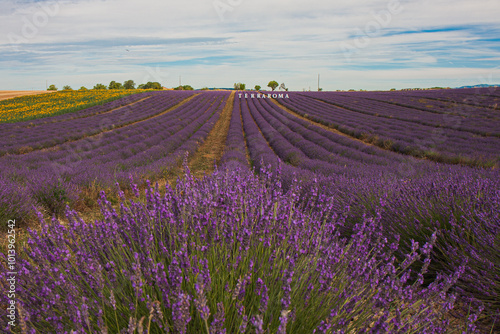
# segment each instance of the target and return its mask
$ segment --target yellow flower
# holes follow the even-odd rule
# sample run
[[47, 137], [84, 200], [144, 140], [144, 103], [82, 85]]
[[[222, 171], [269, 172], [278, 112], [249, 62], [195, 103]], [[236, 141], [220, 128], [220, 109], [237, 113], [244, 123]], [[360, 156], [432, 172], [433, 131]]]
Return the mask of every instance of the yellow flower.
[[97, 104], [101, 104], [120, 97], [142, 91], [110, 90], [88, 90], [84, 91], [65, 91], [43, 94], [26, 96], [0, 101], [0, 123], [9, 122], [9, 123], [38, 118], [51, 116], [80, 110]]

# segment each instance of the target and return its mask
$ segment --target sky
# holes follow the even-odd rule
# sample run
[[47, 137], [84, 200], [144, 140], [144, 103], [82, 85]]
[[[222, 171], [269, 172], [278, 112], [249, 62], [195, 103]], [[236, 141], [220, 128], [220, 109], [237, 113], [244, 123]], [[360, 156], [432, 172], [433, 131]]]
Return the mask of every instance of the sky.
[[421, 87], [456, 87], [479, 84], [500, 84], [500, 0], [352, 0], [348, 1], [330, 0], [303, 1], [291, 0], [192, 0], [180, 1], [156, 0], [0, 0], [0, 90], [44, 90], [49, 85], [93, 88], [96, 83], [122, 82], [131, 79], [137, 84], [156, 81], [167, 87], [189, 84], [195, 88], [210, 87], [232, 87], [235, 82], [245, 83], [248, 89], [260, 84], [264, 89], [269, 81], [274, 80], [292, 90], [318, 90], [318, 85], [324, 90], [344, 90], [351, 89], [382, 90]]

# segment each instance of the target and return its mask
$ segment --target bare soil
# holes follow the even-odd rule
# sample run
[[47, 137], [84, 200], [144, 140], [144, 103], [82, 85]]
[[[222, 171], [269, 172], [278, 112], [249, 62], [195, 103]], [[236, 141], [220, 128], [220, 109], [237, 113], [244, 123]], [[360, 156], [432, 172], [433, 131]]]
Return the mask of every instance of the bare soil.
[[33, 90], [29, 91], [24, 91], [4, 90], [0, 90], [0, 101], [17, 97], [28, 95], [35, 95], [49, 93], [54, 92], [52, 91], [37, 91]]
[[189, 159], [188, 165], [192, 173], [199, 178], [211, 173], [214, 169], [214, 164], [219, 162], [223, 154], [232, 114], [235, 92], [232, 92], [226, 103], [224, 108], [218, 120], [202, 145], [198, 149], [191, 159]]

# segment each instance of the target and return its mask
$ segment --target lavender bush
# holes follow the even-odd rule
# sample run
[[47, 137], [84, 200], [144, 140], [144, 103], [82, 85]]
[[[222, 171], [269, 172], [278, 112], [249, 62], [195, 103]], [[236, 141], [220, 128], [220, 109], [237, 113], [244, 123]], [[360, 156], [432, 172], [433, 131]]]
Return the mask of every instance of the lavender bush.
[[[24, 192], [22, 187], [0, 174], [0, 221], [5, 222], [9, 220], [15, 220], [20, 225], [33, 217], [32, 210], [34, 204], [29, 196]], [[4, 231], [6, 229], [6, 225], [2, 224], [0, 231]]]
[[[486, 307], [483, 316], [489, 327], [496, 323], [496, 330], [500, 330], [500, 258], [498, 250], [500, 245], [500, 182], [494, 173], [489, 177], [482, 177], [466, 169], [458, 170], [449, 169], [442, 172], [403, 184], [391, 198], [386, 198], [385, 216], [384, 220], [394, 222], [386, 225], [405, 240], [426, 240], [435, 229], [441, 231], [433, 255], [433, 263], [430, 267], [431, 273], [440, 270], [451, 272], [460, 265], [466, 263], [466, 271], [454, 287], [461, 297], [463, 302], [475, 305], [475, 308]], [[490, 173], [484, 171], [485, 176]]]
[[[65, 209], [68, 205], [73, 206], [78, 199], [78, 189], [73, 183], [68, 182], [53, 174], [50, 169], [45, 169], [32, 176], [28, 182], [31, 196], [41, 209], [50, 215], [54, 215], [58, 216], [64, 215]], [[43, 183], [36, 180], [43, 174]]]
[[[185, 178], [178, 180], [175, 190], [167, 185], [164, 195], [158, 187], [145, 189], [144, 202], [127, 200], [120, 191], [121, 204], [115, 209], [102, 192], [100, 202], [102, 218], [94, 222], [85, 222], [73, 211], [67, 209], [67, 223], [55, 219], [42, 223], [41, 232], [31, 231], [25, 258], [20, 261], [18, 292], [20, 303], [19, 312], [28, 332], [125, 333], [323, 333], [344, 332], [367, 333], [444, 333], [451, 329], [446, 314], [453, 307], [455, 296], [447, 291], [463, 274], [465, 268], [460, 266], [450, 275], [440, 275], [425, 287], [422, 279], [428, 267], [436, 234], [424, 243], [412, 242], [412, 248], [402, 261], [395, 260], [399, 242], [391, 242], [381, 222], [381, 213], [360, 220], [348, 238], [341, 237], [339, 231], [345, 222], [344, 217], [335, 212], [334, 198], [319, 194], [303, 201], [299, 196], [301, 186], [298, 182], [285, 191], [272, 172], [263, 169], [258, 177], [247, 169], [224, 168], [201, 180], [195, 180], [186, 168]], [[418, 280], [409, 284], [412, 264], [420, 258], [424, 263], [416, 273]], [[476, 314], [472, 314], [459, 330], [473, 333]], [[6, 271], [1, 270], [0, 278], [3, 282]], [[6, 323], [1, 323], [4, 330], [11, 330]], [[7, 295], [1, 290], [0, 299]]]

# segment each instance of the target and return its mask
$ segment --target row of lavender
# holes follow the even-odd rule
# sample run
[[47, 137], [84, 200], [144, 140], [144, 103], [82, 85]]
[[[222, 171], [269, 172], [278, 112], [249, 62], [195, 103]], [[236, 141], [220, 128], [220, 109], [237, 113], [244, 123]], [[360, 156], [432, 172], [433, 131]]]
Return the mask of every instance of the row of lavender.
[[[479, 136], [472, 133], [448, 128], [441, 128], [381, 117], [373, 116], [363, 113], [357, 112], [319, 101], [311, 97], [304, 96], [304, 93], [289, 93], [290, 99], [280, 99], [279, 102], [298, 114], [320, 123], [333, 127], [353, 137], [358, 138], [389, 150], [419, 157], [424, 157], [439, 161], [463, 163], [467, 164], [492, 166], [498, 163], [498, 150], [500, 143], [500, 138]], [[328, 95], [333, 93], [323, 93]]]
[[[458, 130], [484, 136], [493, 136], [500, 137], [500, 116], [492, 110], [484, 110], [481, 114], [476, 110], [468, 114], [462, 113], [458, 115], [449, 113], [437, 112], [418, 109], [412, 107], [392, 104], [385, 101], [389, 97], [387, 93], [382, 96], [377, 92], [368, 92], [362, 95], [360, 94], [356, 96], [339, 94], [324, 94], [315, 92], [303, 95], [314, 98], [354, 112], [360, 113], [375, 117], [382, 117], [400, 121], [403, 124], [408, 123], [410, 127], [415, 123], [427, 126]], [[455, 107], [452, 111], [457, 111], [460, 109]], [[379, 101], [382, 97], [384, 101]]]
[[500, 96], [491, 98], [491, 102], [486, 106], [481, 106], [473, 105], [454, 100], [442, 100], [434, 97], [434, 93], [428, 92], [424, 95], [420, 96], [415, 96], [410, 92], [402, 92], [348, 92], [342, 93], [342, 96], [350, 97], [354, 99], [363, 99], [379, 101], [399, 106], [407, 107], [424, 111], [435, 114], [442, 115], [442, 121], [446, 121], [448, 117], [453, 120], [458, 118], [450, 116], [458, 116], [466, 118], [478, 118], [493, 119], [498, 121], [499, 117], [498, 113], [494, 112], [498, 103], [496, 99], [500, 100]]
[[100, 135], [58, 145], [56, 149], [36, 151], [22, 155], [10, 155], [0, 158], [0, 167], [3, 172], [1, 178], [4, 185], [0, 197], [0, 205], [6, 212], [0, 212], [3, 216], [21, 219], [26, 218], [28, 212], [22, 210], [28, 204], [37, 204], [43, 207], [49, 212], [62, 213], [66, 204], [75, 202], [81, 190], [112, 186], [114, 182], [127, 180], [129, 176], [142, 177], [158, 177], [181, 162], [185, 152], [194, 153], [199, 144], [204, 140], [220, 115], [229, 94], [225, 92], [219, 92], [208, 95], [199, 95], [177, 108], [167, 113], [112, 131], [105, 132]]
[[[269, 149], [268, 153], [272, 153], [288, 164], [302, 169], [320, 173], [324, 175], [345, 175], [352, 176], [365, 175], [367, 170], [374, 174], [394, 174], [408, 169], [418, 164], [415, 159], [401, 155], [362, 143], [348, 137], [322, 128], [288, 113], [277, 105], [265, 99], [240, 99], [240, 106], [243, 117], [245, 133], [253, 140], [254, 136], [249, 136], [248, 133], [255, 134], [259, 142], [265, 141]], [[249, 154], [253, 154], [252, 149]], [[265, 159], [271, 161], [274, 159]]]
[[[278, 157], [285, 162], [297, 167], [326, 175], [339, 174], [347, 174], [354, 175], [362, 170], [358, 167], [365, 166], [378, 170], [386, 170], [391, 161], [386, 153], [376, 149], [370, 150], [371, 155], [360, 151], [351, 147], [338, 144], [337, 138], [342, 137], [319, 128], [309, 129], [305, 121], [287, 118], [277, 113], [267, 101], [250, 99], [248, 103], [250, 114], [264, 137]], [[394, 154], [394, 165], [403, 160]]]
[[[85, 137], [92, 136], [136, 122], [150, 118], [174, 106], [184, 99], [193, 95], [189, 92], [177, 92], [174, 94], [155, 94], [132, 105], [128, 105], [110, 110], [110, 105], [98, 106], [101, 112], [95, 113], [92, 111], [83, 110], [85, 117], [80, 117], [76, 118], [67, 116], [72, 114], [65, 114], [66, 118], [58, 120], [58, 122], [40, 122], [34, 126], [18, 126], [19, 123], [9, 124], [5, 124], [2, 130], [3, 135], [0, 139], [0, 156], [7, 154], [21, 154], [44, 148], [51, 148], [69, 141], [75, 141]], [[110, 104], [115, 105], [119, 102]]]
[[500, 233], [500, 179], [497, 171], [434, 163], [426, 160], [406, 159], [394, 153], [367, 145], [313, 125], [288, 113], [265, 99], [236, 99], [226, 153], [223, 159], [227, 164], [246, 163], [243, 155], [247, 150], [251, 163], [258, 169], [268, 166], [281, 171], [273, 182], [286, 185], [293, 184], [293, 180], [302, 180], [301, 189], [298, 196], [306, 201], [319, 193], [335, 199], [333, 204], [334, 211], [346, 217], [346, 224], [340, 229], [345, 236], [352, 234], [352, 228], [367, 214], [375, 214], [378, 210], [388, 235], [399, 235], [403, 241], [402, 250], [411, 251], [411, 239], [422, 243], [429, 239], [434, 231], [438, 231], [436, 250], [432, 254], [431, 272], [427, 279], [442, 271], [450, 273], [464, 264], [464, 272], [453, 289], [461, 296], [461, 300], [477, 308], [487, 305], [483, 316], [490, 324], [500, 306], [500, 272], [493, 268], [499, 268], [498, 241], [494, 237]]
[[494, 115], [499, 116], [495, 113], [492, 114], [492, 110], [500, 110], [500, 87], [491, 87], [489, 88], [459, 89], [431, 90], [415, 90], [364, 92], [342, 92], [338, 94], [355, 98], [362, 98], [368, 95], [379, 101], [396, 103], [431, 112], [446, 113], [471, 116], [478, 116], [490, 118]]
[[435, 101], [442, 101], [454, 104], [463, 104], [478, 107], [483, 107], [493, 109], [500, 109], [500, 87], [485, 87], [481, 88], [451, 89], [441, 90], [400, 92], [400, 93], [418, 97], [428, 98]]
[[[436, 171], [440, 166], [429, 161], [416, 159], [381, 149], [375, 146], [371, 146], [343, 135], [322, 128], [288, 113], [275, 104], [266, 100], [248, 99], [240, 99], [236, 98], [233, 113], [234, 130], [228, 138], [227, 147], [227, 153], [228, 157], [234, 154], [238, 157], [234, 160], [243, 161], [240, 154], [245, 147], [252, 165], [258, 170], [270, 166], [277, 168], [280, 163], [285, 177], [294, 174], [306, 180], [324, 177], [333, 177], [344, 180], [356, 178], [368, 179], [372, 178], [377, 180], [390, 178], [398, 182], [405, 182], [414, 178], [424, 176], [431, 171]], [[335, 192], [338, 188], [332, 184], [330, 190], [338, 195], [343, 191]], [[465, 172], [473, 169], [464, 168]], [[238, 121], [243, 123], [238, 126]]]
[[221, 158], [220, 164], [225, 166], [236, 165], [241, 165], [240, 167], [244, 168], [249, 167], [248, 149], [245, 140], [245, 136], [243, 132], [241, 117], [240, 99], [234, 98], [233, 106], [230, 123], [226, 140], [224, 152]]

